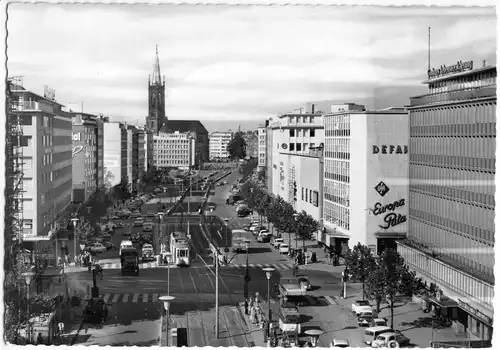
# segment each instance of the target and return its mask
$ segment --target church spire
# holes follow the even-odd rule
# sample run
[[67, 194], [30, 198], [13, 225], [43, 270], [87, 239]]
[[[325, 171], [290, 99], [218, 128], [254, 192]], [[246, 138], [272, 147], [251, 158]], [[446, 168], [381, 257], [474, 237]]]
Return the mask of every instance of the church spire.
[[151, 84], [154, 85], [162, 85], [160, 69], [159, 57], [158, 52], [158, 47], [156, 44], [156, 52], [155, 63], [153, 68], [153, 72]]

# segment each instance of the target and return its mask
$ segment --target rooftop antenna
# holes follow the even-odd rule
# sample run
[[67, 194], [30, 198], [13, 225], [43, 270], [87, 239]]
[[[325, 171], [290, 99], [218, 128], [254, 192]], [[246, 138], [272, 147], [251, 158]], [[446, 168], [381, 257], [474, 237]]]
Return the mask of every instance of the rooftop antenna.
[[428, 71], [432, 70], [431, 69], [431, 36], [431, 27], [428, 27]]

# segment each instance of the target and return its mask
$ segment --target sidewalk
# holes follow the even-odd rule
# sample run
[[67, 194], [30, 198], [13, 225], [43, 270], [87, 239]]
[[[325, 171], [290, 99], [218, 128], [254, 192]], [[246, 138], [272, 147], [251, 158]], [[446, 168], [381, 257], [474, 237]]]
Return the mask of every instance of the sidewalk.
[[[263, 332], [259, 325], [258, 324], [256, 325], [252, 324], [251, 319], [250, 321], [250, 316], [245, 314], [245, 311], [244, 302], [240, 302], [238, 306], [240, 311], [243, 316], [249, 331], [249, 336], [251, 339], [249, 346], [251, 347], [255, 346], [260, 347], [268, 347], [266, 342], [264, 341], [264, 337]], [[252, 344], [253, 341], [253, 346]]]
[[63, 334], [64, 344], [69, 345], [73, 345], [76, 343], [79, 333], [82, 328], [83, 324], [83, 316], [82, 314], [86, 304], [86, 300], [82, 300], [79, 306], [71, 308], [69, 312], [68, 316], [64, 321], [64, 327]]

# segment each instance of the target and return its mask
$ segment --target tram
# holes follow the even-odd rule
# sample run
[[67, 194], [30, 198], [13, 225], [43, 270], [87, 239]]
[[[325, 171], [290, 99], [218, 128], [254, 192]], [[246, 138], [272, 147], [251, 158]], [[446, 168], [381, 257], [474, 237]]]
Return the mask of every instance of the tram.
[[190, 240], [188, 236], [185, 232], [176, 231], [171, 234], [170, 251], [172, 252], [172, 256], [173, 260], [177, 266], [190, 266]]

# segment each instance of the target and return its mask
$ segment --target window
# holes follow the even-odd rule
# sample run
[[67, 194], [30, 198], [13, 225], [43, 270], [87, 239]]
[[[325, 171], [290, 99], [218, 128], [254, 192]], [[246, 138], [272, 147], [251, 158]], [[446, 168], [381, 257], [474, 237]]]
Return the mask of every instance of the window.
[[312, 203], [312, 190], [309, 190], [309, 203]]
[[318, 202], [318, 198], [319, 196], [318, 191], [313, 191], [313, 198], [312, 202], [315, 207], [318, 207], [319, 206]]
[[304, 200], [304, 187], [302, 187], [301, 190], [301, 200]]
[[295, 144], [294, 143], [290, 143], [289, 145], [289, 149], [290, 151], [294, 151], [295, 149]]
[[291, 137], [295, 137], [295, 129], [291, 129], [289, 130], [290, 136]]
[[46, 115], [44, 118], [43, 116], [43, 126], [44, 128], [48, 128], [49, 126], [49, 119]]
[[310, 137], [315, 137], [315, 129], [310, 129]]
[[24, 115], [22, 121], [23, 125], [32, 125], [32, 116]]
[[308, 202], [308, 191], [309, 190], [305, 189], [305, 201]]
[[23, 228], [26, 229], [32, 229], [33, 226], [32, 219], [24, 219], [23, 222]]
[[45, 203], [45, 194], [42, 194], [41, 197], [41, 205], [44, 205]]
[[302, 149], [301, 145], [302, 146], [300, 143], [297, 143], [296, 145], [297, 149], [295, 150], [299, 151], [303, 150]]

